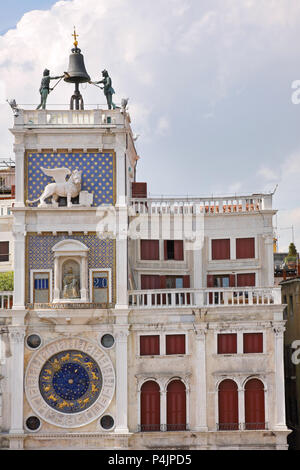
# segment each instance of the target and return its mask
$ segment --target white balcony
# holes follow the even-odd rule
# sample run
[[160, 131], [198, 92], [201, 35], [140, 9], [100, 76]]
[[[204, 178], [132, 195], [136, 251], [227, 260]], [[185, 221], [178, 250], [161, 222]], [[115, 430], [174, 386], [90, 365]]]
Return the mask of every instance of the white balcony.
[[230, 306], [231, 307], [239, 306], [272, 305], [281, 305], [281, 288], [230, 288], [222, 289], [216, 288], [194, 289], [177, 289], [137, 290], [129, 292], [129, 307], [137, 309], [170, 308], [190, 308]]
[[199, 214], [208, 215], [244, 213], [257, 213], [263, 210], [272, 210], [272, 194], [258, 194], [260, 195], [240, 196], [233, 196], [229, 198], [216, 197], [208, 198], [171, 198], [167, 199], [161, 198], [132, 198], [130, 203], [132, 214], [151, 214], [155, 215], [172, 214], [179, 214], [194, 215]]

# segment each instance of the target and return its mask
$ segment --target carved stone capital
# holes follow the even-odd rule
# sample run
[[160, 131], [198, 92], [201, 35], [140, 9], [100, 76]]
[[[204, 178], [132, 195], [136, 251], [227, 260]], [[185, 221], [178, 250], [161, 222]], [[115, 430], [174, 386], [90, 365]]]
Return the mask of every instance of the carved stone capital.
[[206, 336], [208, 329], [208, 328], [206, 324], [202, 326], [196, 326], [194, 329], [196, 337], [196, 340], [204, 340]]
[[281, 323], [275, 324], [277, 323], [273, 323], [272, 326], [274, 332], [276, 337], [283, 337], [284, 331], [286, 330], [285, 326]]
[[117, 342], [120, 343], [127, 343], [127, 338], [129, 335], [129, 330], [127, 326], [125, 327], [115, 327], [114, 330], [115, 337]]
[[22, 343], [24, 342], [25, 334], [25, 330], [21, 328], [10, 328], [9, 331], [9, 338], [11, 342], [11, 343], [18, 344]]

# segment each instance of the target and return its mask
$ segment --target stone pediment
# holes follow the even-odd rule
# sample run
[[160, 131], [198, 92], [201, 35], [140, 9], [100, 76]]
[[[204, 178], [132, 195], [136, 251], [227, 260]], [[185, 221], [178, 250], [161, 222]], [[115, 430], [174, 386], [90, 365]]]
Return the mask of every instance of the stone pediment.
[[53, 246], [52, 250], [56, 255], [69, 254], [75, 254], [79, 255], [80, 254], [82, 255], [87, 253], [89, 249], [88, 248], [88, 247], [81, 242], [77, 240], [68, 239], [59, 242], [55, 245]]

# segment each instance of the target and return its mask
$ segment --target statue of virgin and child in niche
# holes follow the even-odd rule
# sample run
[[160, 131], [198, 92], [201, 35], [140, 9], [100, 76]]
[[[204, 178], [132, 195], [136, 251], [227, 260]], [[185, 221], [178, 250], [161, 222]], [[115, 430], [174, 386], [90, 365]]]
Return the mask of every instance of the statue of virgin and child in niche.
[[72, 266], [69, 266], [66, 270], [64, 275], [63, 278], [63, 298], [66, 299], [76, 299], [80, 298], [80, 291], [79, 280], [78, 276], [74, 273]]

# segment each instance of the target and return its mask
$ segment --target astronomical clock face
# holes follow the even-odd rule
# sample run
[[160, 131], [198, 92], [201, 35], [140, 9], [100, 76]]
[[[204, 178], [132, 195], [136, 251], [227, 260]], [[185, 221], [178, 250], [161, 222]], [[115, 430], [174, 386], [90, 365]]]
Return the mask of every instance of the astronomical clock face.
[[101, 371], [96, 362], [88, 355], [82, 351], [68, 350], [54, 355], [44, 364], [39, 377], [39, 386], [42, 397], [51, 408], [66, 413], [76, 413], [87, 409], [96, 401], [101, 391], [103, 381]]
[[115, 374], [112, 362], [107, 354], [96, 344], [83, 338], [68, 338], [52, 342], [39, 349], [32, 357], [27, 367], [25, 381], [25, 390], [27, 399], [33, 411], [46, 421], [59, 427], [70, 428], [83, 426], [100, 417], [109, 406], [114, 394], [115, 386]]

